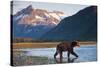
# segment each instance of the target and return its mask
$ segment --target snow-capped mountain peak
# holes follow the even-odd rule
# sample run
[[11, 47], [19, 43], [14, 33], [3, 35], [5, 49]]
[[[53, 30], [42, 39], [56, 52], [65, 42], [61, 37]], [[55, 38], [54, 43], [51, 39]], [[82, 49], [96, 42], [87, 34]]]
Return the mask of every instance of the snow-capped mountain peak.
[[34, 10], [30, 4], [29, 6], [25, 8], [20, 11], [19, 11], [14, 15], [13, 16], [13, 28], [14, 34], [12, 34], [16, 37], [28, 37], [36, 39], [40, 37], [45, 33], [53, 28], [58, 25], [61, 20], [61, 17], [65, 14], [63, 12], [57, 11], [51, 11], [53, 12], [43, 9], [38, 9], [34, 8]]
[[16, 20], [20, 19], [18, 23], [21, 24], [35, 25], [42, 24], [43, 25], [47, 25], [51, 24], [52, 25], [56, 25], [60, 22], [61, 18], [62, 17], [59, 17], [64, 15], [64, 13], [59, 11], [55, 11], [49, 12], [48, 10], [42, 9], [33, 9], [31, 5], [29, 5], [29, 6], [18, 12], [14, 15], [16, 19]]

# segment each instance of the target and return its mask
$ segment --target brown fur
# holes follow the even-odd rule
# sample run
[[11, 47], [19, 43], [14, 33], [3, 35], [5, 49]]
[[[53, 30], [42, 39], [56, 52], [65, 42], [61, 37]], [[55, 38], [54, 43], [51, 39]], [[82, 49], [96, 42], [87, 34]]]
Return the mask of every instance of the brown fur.
[[74, 42], [63, 42], [57, 45], [56, 49], [56, 53], [54, 55], [55, 60], [56, 58], [56, 57], [59, 53], [60, 55], [60, 62], [62, 62], [63, 55], [62, 57], [62, 55], [64, 51], [68, 51], [68, 55], [67, 53], [68, 59], [70, 58], [70, 54], [75, 55], [73, 56], [77, 57], [79, 56], [75, 53], [73, 48], [76, 46], [80, 46], [79, 45], [77, 41], [72, 41]]

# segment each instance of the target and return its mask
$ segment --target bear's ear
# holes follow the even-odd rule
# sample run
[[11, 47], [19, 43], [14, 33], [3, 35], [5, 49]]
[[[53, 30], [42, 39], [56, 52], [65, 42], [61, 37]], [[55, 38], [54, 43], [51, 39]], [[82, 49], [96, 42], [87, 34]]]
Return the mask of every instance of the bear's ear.
[[77, 42], [73, 41], [71, 44], [72, 47], [75, 47], [77, 44]]

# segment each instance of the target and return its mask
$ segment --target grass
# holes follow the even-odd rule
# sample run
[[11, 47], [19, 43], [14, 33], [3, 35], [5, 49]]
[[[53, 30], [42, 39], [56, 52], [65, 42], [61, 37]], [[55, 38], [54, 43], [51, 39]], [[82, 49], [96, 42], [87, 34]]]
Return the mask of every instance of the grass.
[[[23, 51], [15, 50], [14, 49], [29, 48], [49, 48], [56, 47], [58, 43], [59, 44], [61, 42], [46, 42], [42, 43], [44, 42], [40, 43], [35, 43], [37, 42], [33, 43], [13, 43], [12, 47], [13, 45], [13, 58], [12, 56], [13, 60], [13, 65], [15, 66], [19, 66], [32, 65], [38, 65], [51, 64], [56, 64], [55, 60], [53, 59], [47, 58], [49, 57], [37, 56], [28, 56], [26, 55], [27, 51]], [[80, 42], [81, 46], [83, 43], [84, 45], [89, 44], [93, 45], [97, 43], [95, 42]]]
[[[12, 46], [15, 50], [16, 47], [17, 49], [20, 48], [50, 48], [58, 46], [56, 45], [60, 43], [61, 42], [38, 42], [40, 43], [36, 42], [32, 43], [33, 42], [27, 43], [23, 43], [25, 42], [21, 43], [13, 43]], [[93, 45], [97, 43], [92, 41], [90, 42], [79, 42], [81, 46], [83, 44], [86, 45], [90, 44]]]
[[50, 64], [55, 63], [54, 60], [55, 59], [49, 59], [48, 57], [34, 56], [27, 56], [23, 54], [26, 52], [22, 51], [13, 51], [13, 65], [15, 66], [19, 66], [32, 65], [37, 65]]
[[54, 47], [58, 46], [56, 45], [60, 43], [56, 42], [58, 43], [53, 43], [50, 42], [46, 43], [13, 43], [12, 47], [13, 45], [13, 48], [50, 48]]

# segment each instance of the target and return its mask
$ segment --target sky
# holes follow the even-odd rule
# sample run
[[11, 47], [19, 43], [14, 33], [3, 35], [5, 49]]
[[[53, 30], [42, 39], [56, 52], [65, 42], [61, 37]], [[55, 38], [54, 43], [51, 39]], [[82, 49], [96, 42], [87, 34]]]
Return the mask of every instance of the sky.
[[15, 14], [19, 11], [27, 7], [27, 6], [32, 5], [33, 8], [38, 9], [36, 8], [45, 9], [49, 11], [53, 11], [54, 10], [64, 12], [66, 16], [70, 16], [85, 8], [91, 5], [83, 5], [75, 4], [71, 4], [57, 3], [50, 3], [46, 2], [48, 3], [43, 2], [39, 2], [27, 1], [14, 1], [13, 4], [13, 14]]

